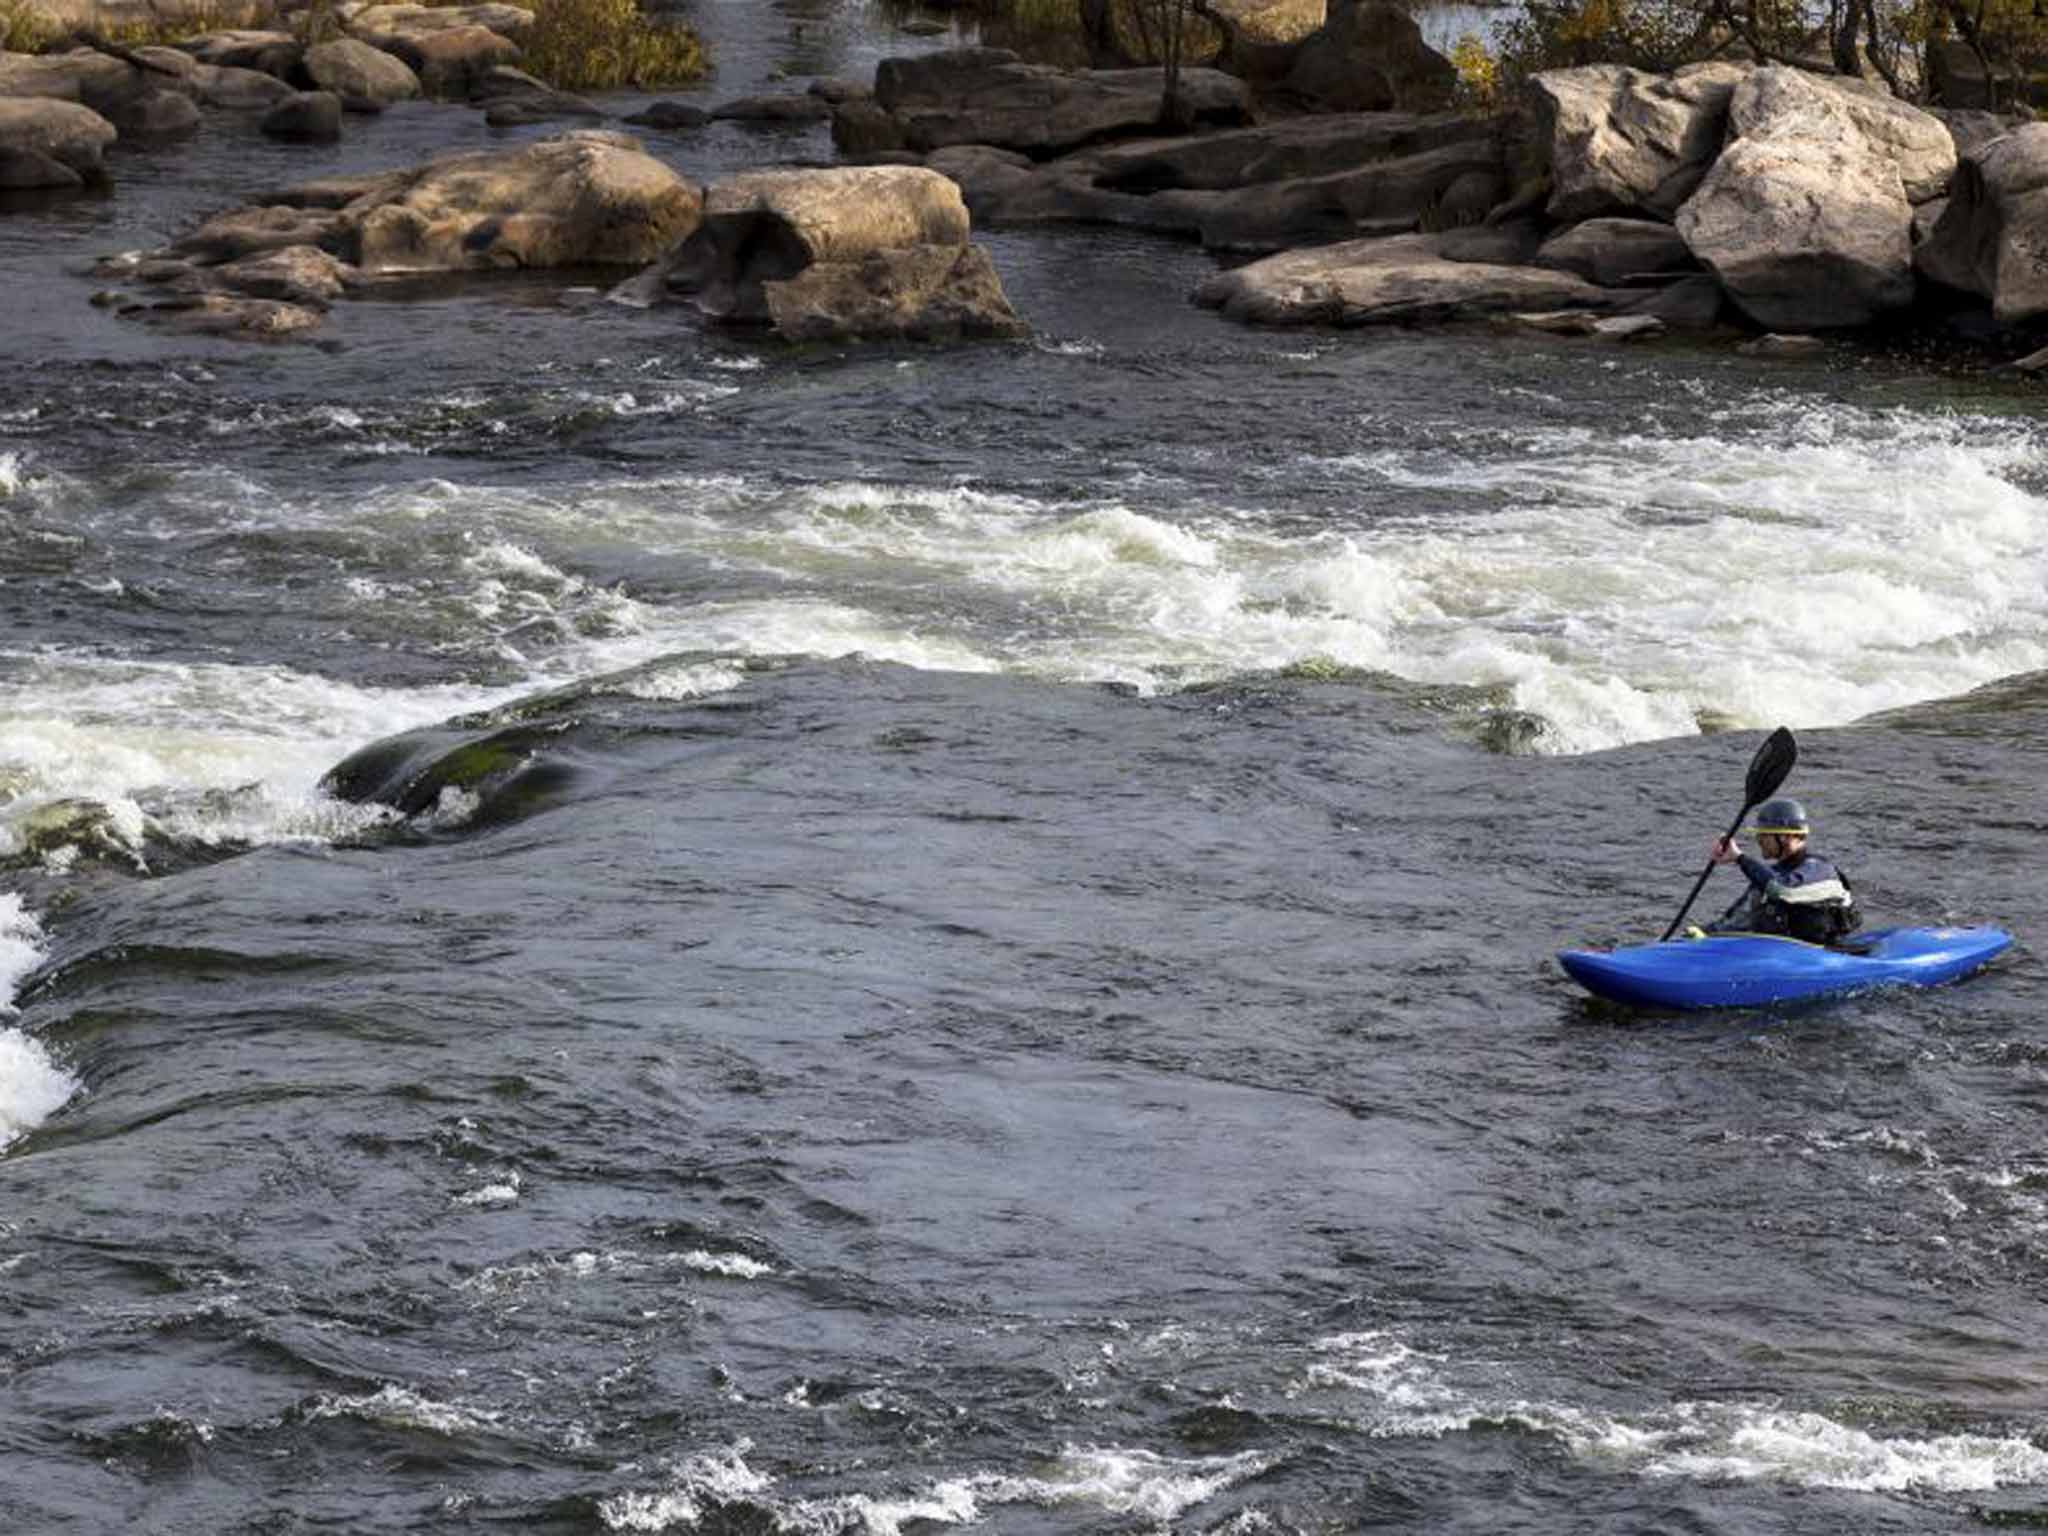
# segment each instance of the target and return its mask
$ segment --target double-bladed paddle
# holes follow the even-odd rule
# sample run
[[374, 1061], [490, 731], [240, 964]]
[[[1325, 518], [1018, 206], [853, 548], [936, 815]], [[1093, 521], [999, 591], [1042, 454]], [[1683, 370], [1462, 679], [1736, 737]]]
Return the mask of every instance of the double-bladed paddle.
[[[1797, 744], [1789, 728], [1779, 727], [1761, 744], [1753, 758], [1747, 773], [1744, 805], [1729, 828], [1726, 838], [1733, 838], [1750, 812], [1774, 793], [1789, 774], [1797, 760]], [[1659, 941], [1668, 941], [1678, 929], [1715, 867], [1711, 857], [1679, 911]]]

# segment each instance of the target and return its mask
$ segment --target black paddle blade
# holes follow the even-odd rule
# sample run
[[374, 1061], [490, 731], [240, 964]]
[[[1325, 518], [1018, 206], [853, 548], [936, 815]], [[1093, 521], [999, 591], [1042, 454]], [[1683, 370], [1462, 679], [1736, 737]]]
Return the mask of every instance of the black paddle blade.
[[1780, 787], [1797, 761], [1797, 743], [1790, 729], [1780, 726], [1759, 747], [1749, 767], [1746, 783], [1747, 810], [1765, 801]]

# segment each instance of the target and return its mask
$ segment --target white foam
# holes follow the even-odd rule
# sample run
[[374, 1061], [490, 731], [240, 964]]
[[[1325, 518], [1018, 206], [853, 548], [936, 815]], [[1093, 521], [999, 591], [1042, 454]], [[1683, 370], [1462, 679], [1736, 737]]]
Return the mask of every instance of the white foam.
[[744, 1440], [732, 1448], [700, 1454], [670, 1465], [670, 1486], [657, 1492], [627, 1492], [601, 1501], [599, 1514], [609, 1529], [648, 1532], [697, 1527], [717, 1504], [742, 1498], [767, 1507], [777, 1528], [795, 1536], [900, 1535], [907, 1525], [926, 1523], [961, 1525], [981, 1522], [991, 1507], [1026, 1504], [1048, 1509], [1078, 1509], [1140, 1521], [1159, 1531], [1206, 1500], [1271, 1468], [1273, 1459], [1262, 1454], [1176, 1459], [1137, 1449], [1067, 1446], [1036, 1475], [973, 1473], [895, 1495], [858, 1494], [788, 1500], [774, 1498], [775, 1480], [751, 1469], [743, 1457], [753, 1446]]
[[704, 1250], [693, 1250], [682, 1255], [681, 1261], [685, 1267], [699, 1272], [748, 1279], [761, 1278], [775, 1273], [773, 1266], [739, 1253], [726, 1253], [714, 1254]]
[[40, 813], [58, 801], [85, 801], [101, 808], [89, 831], [96, 841], [140, 860], [142, 835], [152, 823], [172, 838], [208, 844], [334, 839], [389, 818], [383, 808], [340, 804], [317, 792], [325, 771], [364, 742], [497, 702], [507, 691], [460, 687], [396, 690], [358, 688], [285, 668], [174, 664], [14, 652], [19, 677], [0, 697], [0, 783], [13, 793], [0, 806], [0, 855], [18, 852]]
[[[37, 1126], [63, 1106], [79, 1089], [78, 1080], [57, 1065], [39, 1041], [0, 1023], [0, 1150]], [[16, 894], [0, 892], [0, 1020], [16, 1015], [16, 988], [41, 960], [43, 935], [39, 924]]]
[[0, 452], [0, 496], [12, 496], [20, 490], [25, 482], [25, 478], [20, 455], [15, 451]]
[[1611, 1471], [1713, 1482], [1761, 1482], [1870, 1492], [1977, 1491], [2006, 1486], [2048, 1486], [2048, 1452], [2025, 1438], [1959, 1434], [1924, 1438], [1884, 1437], [1813, 1411], [1793, 1411], [1771, 1402], [1683, 1402], [1639, 1413], [1608, 1413], [1561, 1403], [1534, 1402], [1502, 1391], [1499, 1372], [1475, 1364], [1460, 1368], [1443, 1356], [1416, 1351], [1389, 1333], [1369, 1332], [1317, 1340], [1308, 1369], [1288, 1394], [1336, 1407], [1357, 1426], [1375, 1435], [1435, 1438], [1484, 1425], [1515, 1423], [1554, 1437], [1573, 1455]]
[[307, 1421], [345, 1417], [402, 1428], [423, 1430], [448, 1437], [489, 1430], [501, 1423], [502, 1415], [495, 1411], [441, 1402], [393, 1383], [372, 1394], [360, 1396], [331, 1395], [320, 1397], [302, 1411]]

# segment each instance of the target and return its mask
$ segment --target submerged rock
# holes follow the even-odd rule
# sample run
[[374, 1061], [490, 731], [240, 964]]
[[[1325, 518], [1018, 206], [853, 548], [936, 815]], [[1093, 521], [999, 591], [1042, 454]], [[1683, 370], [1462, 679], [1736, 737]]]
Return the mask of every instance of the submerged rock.
[[266, 113], [260, 125], [263, 132], [272, 137], [292, 141], [331, 143], [341, 138], [342, 99], [330, 90], [300, 93], [280, 102]]

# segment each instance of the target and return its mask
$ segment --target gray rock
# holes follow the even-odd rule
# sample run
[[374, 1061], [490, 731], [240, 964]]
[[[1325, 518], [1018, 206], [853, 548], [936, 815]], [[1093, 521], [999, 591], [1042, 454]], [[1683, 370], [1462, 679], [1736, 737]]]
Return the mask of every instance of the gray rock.
[[971, 245], [921, 245], [869, 252], [857, 260], [814, 264], [789, 280], [766, 283], [764, 291], [769, 320], [779, 335], [793, 342], [874, 339], [933, 341], [1024, 337], [1030, 330], [1010, 304], [985, 249]]
[[1628, 341], [1652, 338], [1664, 334], [1667, 328], [1664, 320], [1657, 316], [1636, 311], [1620, 315], [1603, 317], [1595, 320], [1592, 333], [1607, 340]]
[[1504, 267], [1444, 260], [1435, 236], [1413, 235], [1286, 252], [1209, 278], [1196, 290], [1195, 302], [1237, 320], [1268, 325], [1355, 326], [1449, 321], [1507, 313], [1571, 308], [1612, 312], [1633, 296], [1598, 288], [1566, 273], [1523, 267]]
[[272, 108], [262, 119], [260, 130], [271, 137], [300, 142], [336, 142], [341, 138], [342, 107], [341, 98], [330, 90], [300, 93]]
[[1804, 334], [1770, 333], [1739, 345], [1736, 350], [1743, 355], [1772, 358], [1804, 358], [1823, 354], [1828, 346], [1820, 337]]
[[0, 143], [0, 191], [52, 191], [81, 188], [85, 183], [84, 178], [71, 166], [40, 150]]
[[1541, 72], [1529, 82], [1533, 141], [1547, 148], [1552, 181], [1548, 210], [1554, 220], [1569, 223], [1610, 214], [1643, 214], [1668, 220], [1699, 184], [1721, 151], [1734, 89], [1751, 72], [1747, 65], [1712, 63], [1689, 66], [1665, 77], [1614, 64]]
[[1795, 83], [1768, 94], [1769, 111], [1748, 117], [1743, 137], [1730, 144], [1677, 217], [1677, 228], [1695, 255], [1714, 272], [1731, 299], [1755, 322], [1766, 327], [1805, 330], [1859, 326], [1910, 304], [1914, 295], [1909, 205], [1893, 153], [1870, 142], [1837, 95]]
[[1932, 281], [1989, 300], [1994, 318], [2002, 325], [2016, 325], [2048, 313], [2048, 213], [2048, 123], [2028, 123], [1970, 152], [1960, 162], [1949, 201], [1930, 234], [1912, 253], [1917, 270]]
[[0, 98], [0, 153], [9, 158], [6, 173], [10, 185], [18, 189], [40, 186], [66, 187], [105, 179], [103, 151], [118, 138], [114, 125], [86, 106], [52, 97]]
[[433, 28], [396, 35], [364, 35], [366, 40], [394, 54], [413, 71], [425, 95], [439, 100], [467, 100], [478, 84], [494, 68], [516, 64], [521, 56], [519, 46], [497, 30], [480, 25]]
[[715, 120], [767, 124], [818, 123], [832, 115], [832, 105], [821, 97], [806, 93], [754, 95], [727, 101], [713, 108], [710, 115]]
[[1710, 330], [1718, 324], [1725, 305], [1725, 297], [1718, 281], [1710, 275], [1702, 274], [1686, 278], [1654, 291], [1630, 307], [1627, 313], [1653, 316], [1672, 329], [1696, 331]]
[[1093, 182], [1106, 189], [1139, 193], [1173, 189], [1226, 190], [1293, 179], [1347, 173], [1370, 163], [1399, 159], [1459, 144], [1482, 143], [1492, 149], [1500, 143], [1501, 123], [1454, 113], [1421, 115], [1375, 112], [1286, 118], [1252, 127], [1104, 145], [1087, 151]]
[[709, 111], [693, 105], [664, 100], [654, 102], [644, 110], [623, 119], [626, 123], [664, 130], [680, 130], [700, 127], [711, 121]]
[[1568, 271], [1602, 286], [1628, 286], [1633, 278], [1695, 270], [1698, 264], [1684, 240], [1671, 225], [1649, 220], [1608, 217], [1589, 220], [1561, 232], [1544, 243], [1533, 259], [1534, 265]]
[[288, 31], [238, 29], [206, 34], [179, 42], [176, 47], [202, 63], [212, 66], [248, 69], [270, 74], [281, 80], [290, 78], [301, 62], [306, 51], [304, 44]]
[[295, 246], [314, 246], [331, 251], [341, 248], [346, 238], [346, 222], [336, 213], [281, 207], [257, 207], [232, 210], [212, 218], [168, 247], [170, 255], [207, 265], [230, 262], [253, 254]]
[[1469, 176], [1497, 177], [1500, 152], [1490, 140], [1466, 139], [1417, 154], [1371, 163], [1345, 172], [1251, 186], [1211, 195], [1199, 218], [1201, 241], [1211, 249], [1266, 252], [1319, 241], [1354, 239], [1370, 231], [1389, 233], [1416, 229], [1426, 223], [1445, 223], [1440, 206], [1448, 191]]
[[966, 245], [970, 219], [957, 185], [935, 171], [903, 167], [845, 167], [831, 170], [759, 171], [738, 176], [707, 188], [700, 225], [668, 256], [669, 286], [720, 318], [754, 323], [769, 320], [764, 284], [787, 280], [818, 263], [857, 261], [871, 252], [925, 245]]
[[305, 52], [304, 69], [316, 86], [345, 98], [356, 98], [388, 105], [416, 98], [422, 94], [421, 83], [411, 68], [395, 56], [355, 38], [342, 38], [316, 45]]
[[147, 91], [110, 112], [109, 118], [123, 138], [161, 140], [179, 137], [196, 131], [201, 124], [201, 113], [191, 97], [177, 89], [156, 89]]
[[1949, 127], [1940, 120], [1860, 80], [1820, 75], [1785, 66], [1757, 68], [1736, 89], [1729, 104], [1729, 133], [1734, 138], [1749, 138], [1773, 131], [1773, 125], [1824, 102], [1845, 116], [1874, 152], [1896, 165], [1908, 201], [1916, 203], [1945, 194], [1956, 165], [1956, 143]]
[[870, 100], [852, 100], [832, 107], [832, 136], [835, 149], [841, 156], [850, 159], [865, 159], [879, 154], [899, 152], [907, 148], [902, 126], [897, 119]]
[[486, 122], [493, 126], [533, 123], [562, 118], [603, 119], [603, 110], [582, 97], [557, 90], [531, 74], [510, 66], [496, 66], [485, 73], [475, 85], [472, 100], [486, 107]]
[[174, 334], [272, 342], [302, 340], [319, 327], [322, 319], [321, 311], [271, 300], [242, 298], [216, 293], [177, 296], [123, 307], [117, 312], [122, 316]]
[[[875, 100], [901, 122], [908, 147], [923, 153], [960, 144], [985, 144], [1041, 155], [1059, 154], [1096, 141], [1141, 132], [1159, 123], [1164, 76], [1160, 69], [1065, 71], [1022, 62], [1015, 54], [999, 49], [964, 49], [883, 61], [877, 68]], [[1187, 69], [1181, 75], [1181, 98], [1195, 123], [1241, 123], [1249, 118], [1248, 98], [1243, 83], [1211, 69]]]
[[1544, 241], [1544, 226], [1531, 217], [1499, 223], [1445, 230], [1438, 238], [1438, 254], [1445, 260], [1501, 266], [1528, 266]]
[[1450, 107], [1457, 84], [1457, 68], [1423, 41], [1420, 28], [1406, 8], [1376, 0], [1329, 0], [1325, 24], [1300, 43], [1284, 83], [1286, 90], [1324, 111], [1438, 112]]

